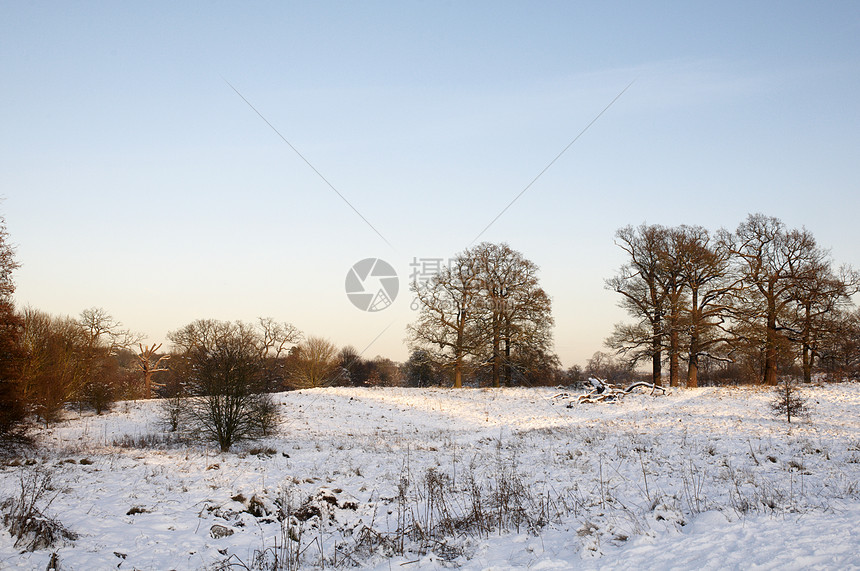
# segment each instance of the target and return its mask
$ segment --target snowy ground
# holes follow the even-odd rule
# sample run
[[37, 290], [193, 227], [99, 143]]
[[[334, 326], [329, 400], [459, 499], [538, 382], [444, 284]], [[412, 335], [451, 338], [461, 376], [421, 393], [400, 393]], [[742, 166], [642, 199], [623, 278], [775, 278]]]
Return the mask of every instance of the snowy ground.
[[8, 533], [0, 531], [0, 569], [45, 569], [54, 551], [63, 569], [269, 569], [276, 563], [313, 567], [361, 566], [373, 569], [494, 569], [647, 568], [670, 569], [860, 569], [860, 384], [843, 384], [805, 389], [813, 405], [812, 419], [789, 426], [769, 414], [770, 392], [752, 388], [678, 390], [666, 396], [632, 395], [619, 404], [565, 406], [551, 398], [557, 391], [549, 389], [456, 390], [438, 389], [319, 389], [277, 395], [284, 416], [279, 437], [243, 444], [225, 455], [199, 445], [164, 444], [157, 402], [120, 403], [111, 414], [71, 419], [37, 435], [42, 445], [31, 457], [0, 467], [0, 500], [20, 493], [20, 483], [50, 471], [55, 497], [46, 511], [79, 535], [76, 540], [53, 549], [22, 553]]

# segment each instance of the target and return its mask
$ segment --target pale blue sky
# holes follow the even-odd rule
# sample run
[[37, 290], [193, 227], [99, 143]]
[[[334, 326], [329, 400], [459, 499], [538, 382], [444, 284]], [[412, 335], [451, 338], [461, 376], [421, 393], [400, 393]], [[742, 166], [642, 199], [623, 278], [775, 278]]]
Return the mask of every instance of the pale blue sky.
[[[749, 212], [761, 211], [810, 230], [838, 261], [860, 267], [860, 2], [744, 2], [700, 3], [469, 2], [145, 3], [63, 3], [0, 2], [0, 192], [10, 233], [18, 246], [17, 302], [65, 315], [98, 305], [155, 342], [195, 318], [246, 319], [267, 315], [360, 349], [384, 332], [366, 354], [405, 359], [404, 327], [413, 317], [404, 283], [394, 307], [371, 315], [353, 308], [342, 289], [347, 270], [362, 257], [383, 257], [406, 278], [412, 257], [448, 257], [463, 249], [631, 80], [636, 82], [481, 239], [507, 242], [541, 266], [544, 287], [554, 300], [557, 350], [565, 366], [584, 362], [624, 316], [603, 284], [624, 260], [612, 240], [616, 229], [627, 224], [652, 223], [735, 227]], [[389, 248], [224, 82], [229, 81], [392, 243]]]

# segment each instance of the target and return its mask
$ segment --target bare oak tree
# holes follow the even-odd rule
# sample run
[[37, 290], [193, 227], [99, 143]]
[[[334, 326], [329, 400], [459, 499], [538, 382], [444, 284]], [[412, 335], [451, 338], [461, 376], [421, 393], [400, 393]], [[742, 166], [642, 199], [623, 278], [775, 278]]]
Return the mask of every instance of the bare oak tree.
[[663, 361], [668, 361], [670, 385], [680, 384], [681, 356], [687, 356], [687, 386], [697, 386], [702, 358], [707, 358], [707, 363], [721, 362], [740, 369], [745, 377], [775, 385], [778, 371], [793, 368], [800, 359], [805, 380], [810, 381], [814, 364], [831, 350], [847, 348], [832, 332], [846, 326], [845, 312], [852, 306], [850, 297], [860, 289], [860, 276], [848, 267], [835, 271], [828, 256], [807, 230], [788, 230], [780, 220], [753, 213], [733, 232], [722, 230], [714, 237], [703, 227], [682, 225], [677, 227], [647, 226], [620, 228], [615, 241], [629, 256], [616, 277], [607, 281], [607, 287], [623, 295], [622, 305], [636, 320], [632, 323], [618, 323], [606, 344], [634, 363], [651, 359], [653, 380], [658, 383]]
[[635, 229], [631, 225], [616, 231], [616, 244], [627, 254], [628, 259], [614, 278], [606, 281], [606, 287], [623, 295], [621, 306], [639, 321], [634, 326], [618, 325], [608, 344], [623, 354], [627, 354], [633, 363], [646, 357], [651, 360], [652, 382], [656, 385], [662, 385], [662, 360], [665, 341], [665, 320], [667, 296], [664, 286], [664, 267], [667, 230], [661, 226], [644, 224]]
[[518, 347], [524, 358], [528, 354], [531, 360], [541, 352], [551, 353], [553, 319], [551, 312], [551, 301], [539, 284], [537, 274], [538, 266], [505, 244], [482, 243], [469, 251], [476, 264], [481, 303], [474, 315], [485, 325], [478, 329], [486, 332], [488, 339], [485, 344], [489, 351], [489, 359], [492, 369], [491, 383], [495, 387], [500, 386], [503, 379], [506, 386], [511, 386], [514, 367], [512, 354]]
[[723, 243], [712, 239], [707, 229], [697, 226], [681, 226], [677, 231], [678, 238], [683, 241], [681, 249], [684, 253], [680, 260], [680, 276], [687, 289], [689, 298], [687, 306], [686, 330], [688, 342], [687, 354], [688, 358], [687, 387], [697, 387], [700, 358], [705, 356], [722, 360], [727, 360], [721, 355], [716, 355], [715, 349], [726, 343], [725, 327], [728, 321], [732, 295], [738, 291], [740, 281], [731, 273], [731, 257], [729, 248]]
[[686, 331], [686, 315], [689, 308], [687, 283], [684, 279], [684, 267], [691, 254], [684, 226], [665, 229], [663, 247], [657, 251], [661, 268], [658, 274], [658, 283], [663, 292], [665, 302], [664, 341], [669, 363], [669, 386], [680, 386], [680, 361], [682, 349], [681, 335]]
[[773, 386], [777, 385], [778, 365], [786, 346], [789, 313], [797, 285], [811, 276], [823, 256], [812, 235], [806, 230], [787, 230], [779, 219], [761, 214], [751, 214], [729, 238], [731, 251], [738, 263], [738, 269], [745, 289], [743, 297], [739, 297], [738, 316], [750, 324], [760, 324], [763, 331], [763, 343], [764, 360], [763, 383]]
[[840, 329], [839, 315], [843, 313], [852, 305], [851, 296], [858, 292], [860, 285], [860, 276], [853, 270], [845, 265], [834, 273], [830, 260], [822, 257], [806, 270], [798, 280], [793, 293], [794, 302], [794, 314], [791, 318], [793, 323], [789, 332], [789, 337], [801, 346], [801, 362], [804, 381], [808, 384], [812, 379], [812, 372], [815, 362], [826, 349], [822, 342], [829, 337], [829, 333]]
[[86, 402], [94, 408], [98, 414], [110, 406], [116, 397], [115, 385], [119, 372], [115, 358], [121, 350], [127, 349], [140, 340], [141, 336], [122, 328], [122, 324], [113, 318], [105, 309], [93, 307], [82, 311], [78, 323], [83, 335], [84, 342], [80, 350], [80, 362], [83, 369], [83, 377], [79, 402]]

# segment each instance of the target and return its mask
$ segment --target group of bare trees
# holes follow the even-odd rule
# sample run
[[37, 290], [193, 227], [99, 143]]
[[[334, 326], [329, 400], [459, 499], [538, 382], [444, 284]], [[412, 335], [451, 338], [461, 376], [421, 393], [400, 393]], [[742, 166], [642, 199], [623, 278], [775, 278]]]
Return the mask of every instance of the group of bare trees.
[[27, 309], [20, 313], [15, 310], [12, 298], [15, 289], [12, 274], [18, 267], [4, 221], [0, 216], [0, 438], [16, 434], [27, 416], [33, 415], [47, 423], [55, 419], [62, 408], [70, 402], [88, 403], [100, 412], [113, 397], [123, 377], [120, 354], [133, 338], [102, 309], [86, 309], [78, 319], [53, 317], [37, 310]]
[[[293, 325], [263, 317], [253, 324], [200, 319], [168, 334], [172, 347], [162, 352], [162, 344], [142, 344], [142, 336], [131, 333], [102, 308], [86, 309], [78, 317], [56, 316], [30, 307], [19, 312], [14, 308], [12, 275], [17, 266], [4, 222], [0, 216], [0, 436], [8, 435], [28, 417], [48, 424], [59, 419], [68, 405], [86, 406], [101, 414], [117, 399], [167, 397], [174, 405], [170, 426], [177, 431], [181, 420], [192, 430], [208, 435], [225, 450], [238, 440], [263, 433], [271, 428], [275, 413], [269, 394], [277, 391], [338, 385], [367, 386], [400, 385], [404, 378], [402, 366], [384, 358], [365, 359], [352, 347], [340, 349], [324, 337], [304, 337]], [[499, 330], [511, 325], [497, 322]]]
[[[0, 338], [0, 365], [11, 373], [1, 378], [0, 390], [9, 393], [0, 400], [0, 410], [18, 420], [29, 414], [46, 424], [56, 421], [68, 405], [86, 406], [101, 414], [117, 399], [168, 397], [176, 413], [170, 423], [175, 431], [181, 422], [227, 447], [239, 439], [267, 432], [273, 421], [271, 400], [267, 394], [284, 390], [340, 385], [400, 384], [400, 366], [386, 359], [364, 360], [352, 347], [340, 350], [326, 338], [311, 336], [305, 339], [295, 326], [266, 317], [253, 323], [200, 319], [168, 334], [171, 349], [161, 352], [161, 344], [145, 345], [102, 308], [85, 309], [77, 318], [56, 316], [28, 307], [18, 315], [9, 301], [5, 325], [10, 334]], [[2, 345], [8, 339], [8, 351]]]
[[27, 356], [24, 364], [21, 382], [22, 392], [30, 411], [46, 423], [52, 422], [67, 403], [87, 404], [100, 413], [118, 398], [135, 398], [139, 396], [136, 354], [130, 349], [140, 338], [126, 330], [102, 308], [85, 309], [78, 318], [53, 316], [40, 310], [26, 308], [22, 313], [22, 344]]
[[713, 233], [699, 226], [664, 227], [656, 224], [621, 228], [616, 234], [616, 242], [626, 253], [628, 259], [606, 286], [622, 295], [621, 304], [636, 321], [617, 324], [607, 344], [634, 364], [650, 360], [653, 382], [661, 382], [664, 366], [668, 366], [670, 385], [681, 385], [682, 361], [686, 364], [686, 386], [697, 386], [702, 362], [724, 364], [749, 380], [775, 385], [778, 376], [799, 364], [804, 380], [810, 382], [815, 365], [856, 368], [860, 354], [845, 340], [856, 339], [857, 313], [852, 311], [851, 296], [858, 291], [860, 277], [848, 267], [835, 268], [827, 253], [806, 229], [788, 229], [779, 219], [753, 213], [732, 232], [723, 230]]
[[336, 385], [364, 387], [399, 386], [406, 384], [405, 366], [395, 362], [390, 359], [380, 356], [370, 359], [365, 359], [354, 346], [346, 346], [340, 350], [337, 357], [336, 372]]
[[486, 376], [491, 386], [510, 385], [514, 383], [532, 384], [529, 379], [546, 370], [555, 370], [559, 361], [552, 352], [552, 325], [551, 300], [539, 285], [537, 266], [506, 244], [485, 243], [468, 249], [454, 257], [449, 264], [425, 284], [413, 283], [411, 287], [418, 302], [419, 314], [408, 330], [414, 357], [416, 350], [423, 350], [422, 355], [450, 371], [453, 387], [461, 387], [465, 376], [477, 377]]

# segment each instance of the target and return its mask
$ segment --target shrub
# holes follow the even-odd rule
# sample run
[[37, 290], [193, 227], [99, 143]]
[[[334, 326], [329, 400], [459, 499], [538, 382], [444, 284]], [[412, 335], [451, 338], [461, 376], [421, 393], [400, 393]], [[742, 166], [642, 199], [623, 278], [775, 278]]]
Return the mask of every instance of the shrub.
[[222, 452], [228, 451], [239, 440], [258, 438], [267, 435], [277, 423], [277, 407], [269, 394], [264, 392], [264, 362], [259, 350], [259, 337], [253, 328], [241, 322], [227, 322], [202, 320], [193, 323], [181, 330], [170, 334], [171, 339], [186, 351], [171, 362], [187, 380], [191, 396], [188, 402], [192, 428], [218, 444]]
[[[14, 547], [21, 547], [27, 551], [49, 548], [58, 543], [77, 539], [77, 534], [67, 528], [58, 520], [45, 514], [56, 495], [49, 497], [52, 490], [50, 473], [22, 472], [20, 479], [20, 490], [17, 496], [9, 497], [0, 504], [3, 513], [2, 520], [4, 524], [15, 539]], [[44, 504], [40, 509], [39, 504]]]

